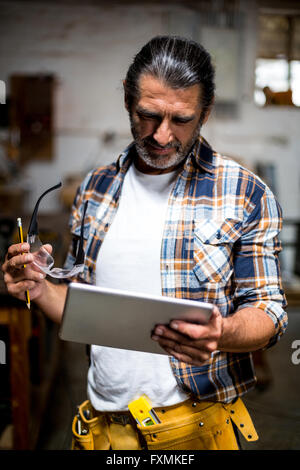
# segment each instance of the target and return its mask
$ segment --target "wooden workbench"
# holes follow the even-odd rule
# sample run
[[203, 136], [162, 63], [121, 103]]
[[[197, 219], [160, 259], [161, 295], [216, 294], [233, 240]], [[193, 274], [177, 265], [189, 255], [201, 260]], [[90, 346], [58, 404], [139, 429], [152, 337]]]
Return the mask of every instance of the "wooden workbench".
[[[38, 438], [44, 412], [46, 408], [52, 383], [54, 379], [59, 357], [60, 344], [57, 333], [57, 326], [52, 324], [50, 351], [45, 352], [45, 320], [40, 312], [33, 310], [29, 311], [25, 303], [2, 294], [0, 308], [0, 325], [7, 325], [9, 341], [7, 353], [7, 364], [0, 367], [9, 367], [10, 389], [11, 417], [13, 433], [11, 448], [18, 450], [29, 449], [34, 449]], [[37, 384], [32, 382], [32, 364], [30, 364], [30, 342], [33, 337], [32, 320], [34, 315], [39, 317], [40, 326], [39, 351], [35, 349], [37, 356], [35, 361], [40, 367], [40, 376]]]

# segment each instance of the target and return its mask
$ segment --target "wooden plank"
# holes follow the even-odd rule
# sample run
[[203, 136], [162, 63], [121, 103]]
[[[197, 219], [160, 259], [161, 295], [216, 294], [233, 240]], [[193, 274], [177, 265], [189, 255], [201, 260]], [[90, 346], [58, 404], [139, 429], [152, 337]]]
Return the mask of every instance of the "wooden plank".
[[11, 368], [10, 372], [11, 382], [12, 412], [12, 417], [14, 428], [14, 435], [13, 439], [14, 445], [14, 449], [19, 450], [29, 449], [29, 408], [30, 400], [29, 395], [30, 391], [29, 376], [28, 337], [30, 313], [27, 308], [9, 307], [10, 319], [9, 327], [10, 331], [10, 358]]

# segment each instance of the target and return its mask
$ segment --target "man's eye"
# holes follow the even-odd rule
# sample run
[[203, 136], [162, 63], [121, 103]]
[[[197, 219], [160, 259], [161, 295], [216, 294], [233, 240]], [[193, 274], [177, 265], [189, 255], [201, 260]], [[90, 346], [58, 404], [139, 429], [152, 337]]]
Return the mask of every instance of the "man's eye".
[[175, 124], [179, 124], [184, 125], [182, 124], [187, 124], [192, 121], [189, 118], [189, 120], [178, 118], [174, 118], [173, 121]]
[[153, 120], [158, 119], [154, 116], [141, 114], [142, 113], [137, 113], [140, 119], [147, 120]]

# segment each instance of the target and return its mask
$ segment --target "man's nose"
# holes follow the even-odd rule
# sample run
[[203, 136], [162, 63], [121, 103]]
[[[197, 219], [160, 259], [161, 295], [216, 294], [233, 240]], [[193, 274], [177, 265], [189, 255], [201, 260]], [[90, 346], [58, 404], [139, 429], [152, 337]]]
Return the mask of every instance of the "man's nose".
[[158, 126], [155, 131], [153, 135], [153, 137], [159, 145], [164, 146], [171, 142], [173, 137], [172, 132], [169, 121], [165, 118]]

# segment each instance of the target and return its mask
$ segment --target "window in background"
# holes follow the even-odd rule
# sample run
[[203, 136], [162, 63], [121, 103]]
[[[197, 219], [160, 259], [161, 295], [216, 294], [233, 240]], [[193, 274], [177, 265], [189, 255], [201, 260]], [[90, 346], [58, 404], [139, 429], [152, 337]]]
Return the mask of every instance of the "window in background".
[[273, 105], [300, 106], [300, 15], [291, 15], [259, 14], [258, 37], [258, 49], [256, 62], [254, 102], [259, 106]]

